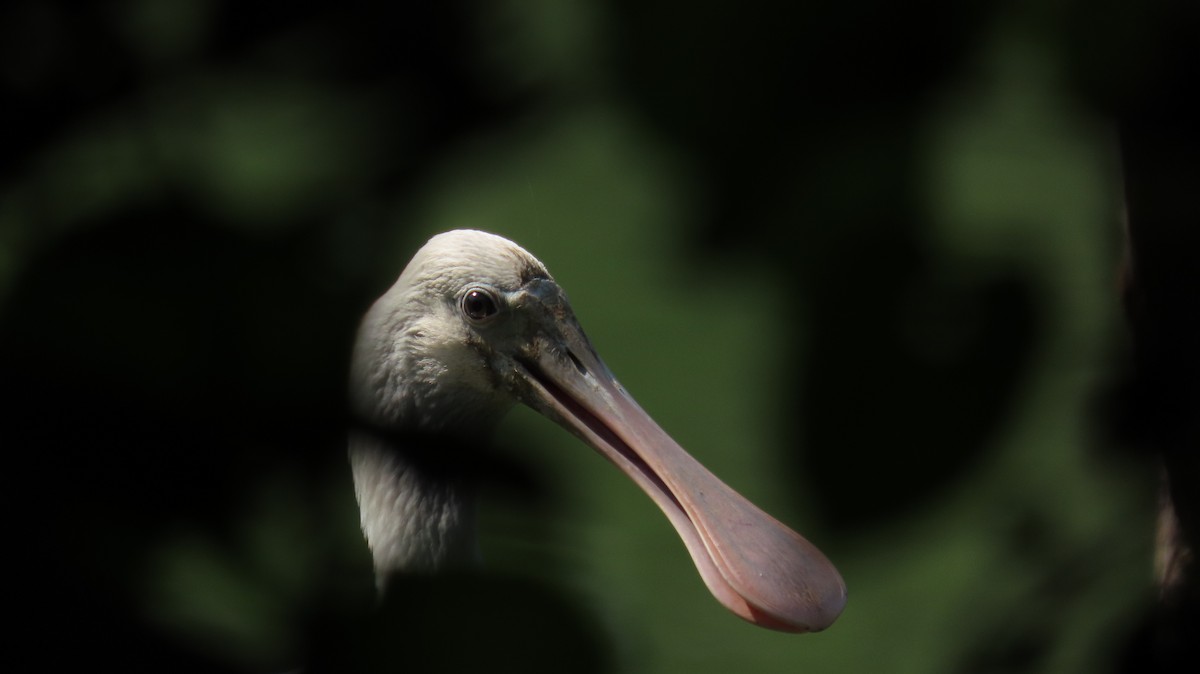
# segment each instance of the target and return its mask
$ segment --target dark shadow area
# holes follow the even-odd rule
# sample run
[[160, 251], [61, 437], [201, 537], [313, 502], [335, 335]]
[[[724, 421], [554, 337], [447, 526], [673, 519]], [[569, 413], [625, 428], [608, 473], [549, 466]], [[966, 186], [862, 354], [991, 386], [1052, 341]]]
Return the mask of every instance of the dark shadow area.
[[869, 277], [857, 291], [839, 295], [856, 307], [848, 312], [845, 304], [821, 306], [812, 314], [821, 326], [807, 354], [809, 365], [801, 392], [803, 419], [799, 474], [816, 476], [813, 486], [822, 497], [834, 527], [872, 526], [931, 500], [973, 466], [980, 455], [992, 448], [991, 439], [1008, 417], [1038, 334], [1034, 292], [1023, 279], [1008, 277], [973, 281], [912, 278], [913, 271], [897, 271], [896, 275]]
[[1159, 603], [1148, 612], [1129, 645], [1122, 671], [1190, 672], [1200, 660], [1200, 578], [1197, 574], [1196, 552], [1200, 543], [1200, 372], [1200, 272], [1196, 252], [1200, 250], [1200, 208], [1195, 191], [1200, 182], [1200, 107], [1187, 91], [1200, 75], [1200, 51], [1194, 38], [1200, 25], [1200, 12], [1193, 6], [1175, 1], [1156, 21], [1162, 48], [1154, 76], [1138, 83], [1137, 90], [1119, 108], [1120, 133], [1128, 213], [1128, 243], [1122, 287], [1132, 346], [1128, 375], [1116, 386], [1111, 401], [1113, 431], [1127, 448], [1153, 459], [1162, 471], [1156, 565], [1161, 594]]
[[143, 604], [155, 549], [176, 537], [205, 537], [227, 552], [230, 564], [254, 575], [254, 559], [232, 553], [249, 496], [284, 465], [300, 478], [300, 489], [317, 498], [328, 475], [342, 471], [344, 360], [360, 299], [352, 286], [329, 286], [314, 268], [297, 268], [297, 251], [314, 244], [301, 230], [288, 240], [256, 241], [195, 221], [186, 209], [165, 207], [123, 213], [118, 221], [99, 223], [43, 252], [9, 298], [0, 339], [0, 397], [7, 412], [3, 442], [16, 468], [7, 471], [9, 511], [18, 515], [22, 618], [44, 626], [25, 643], [46, 665], [116, 661], [172, 670], [200, 655], [177, 646], [152, 628]]
[[318, 646], [313, 652], [306, 671], [325, 672], [443, 671], [447, 672], [504, 670], [542, 672], [560, 671], [567, 662], [574, 672], [610, 672], [614, 664], [606, 633], [576, 600], [535, 581], [474, 575], [448, 574], [434, 577], [392, 576], [386, 600], [377, 609], [350, 619], [314, 626]]

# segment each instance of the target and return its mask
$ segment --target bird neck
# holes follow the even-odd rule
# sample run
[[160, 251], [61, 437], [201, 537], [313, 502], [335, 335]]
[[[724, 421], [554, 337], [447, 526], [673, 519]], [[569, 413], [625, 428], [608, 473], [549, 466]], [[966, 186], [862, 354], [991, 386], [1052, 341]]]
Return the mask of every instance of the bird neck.
[[350, 434], [349, 449], [362, 528], [372, 552], [378, 582], [382, 589], [388, 575], [397, 572], [428, 572], [448, 567], [471, 565], [478, 559], [476, 539], [476, 501], [474, 481], [464, 469], [478, 454], [481, 440], [489, 436], [511, 403], [482, 388], [444, 376], [448, 366], [434, 349], [432, 353], [420, 337], [426, 329], [416, 317], [396, 317], [394, 307], [379, 301], [366, 315], [357, 341], [352, 365], [351, 410], [362, 426]]
[[478, 560], [476, 537], [476, 497], [467, 480], [420, 461], [421, 447], [412, 452], [368, 432], [357, 431], [351, 435], [349, 450], [362, 528], [372, 553], [378, 585], [382, 591], [390, 574], [401, 572], [425, 572], [472, 565]]

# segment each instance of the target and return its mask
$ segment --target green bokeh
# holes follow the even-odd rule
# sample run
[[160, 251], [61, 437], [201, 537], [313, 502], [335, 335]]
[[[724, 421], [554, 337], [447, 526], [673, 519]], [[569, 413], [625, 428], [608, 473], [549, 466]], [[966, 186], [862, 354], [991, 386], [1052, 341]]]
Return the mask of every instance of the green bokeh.
[[[1143, 470], [1098, 449], [1089, 404], [1108, 376], [1120, 332], [1113, 282], [1119, 233], [1112, 130], [1068, 93], [1059, 56], [1017, 22], [998, 20], [921, 112], [912, 199], [926, 216], [918, 235], [945, 276], [980, 268], [1009, 270], [1030, 280], [1043, 304], [1044, 328], [1010, 414], [982, 454], [953, 485], [918, 508], [864, 529], [840, 532], [804, 506], [806, 495], [770, 448], [791, 442], [784, 393], [795, 390], [810, 298], [824, 291], [748, 254], [698, 256], [687, 238], [705, 216], [709, 175], [644, 117], [613, 82], [611, 28], [599, 3], [498, 2], [469, 22], [479, 71], [497, 93], [539, 86], [552, 92], [534, 112], [458, 138], [410, 174], [379, 169], [423, 142], [413, 136], [427, 112], [419, 100], [295, 76], [286, 65], [320, 42], [301, 29], [247, 49], [244, 62], [171, 68], [194, 57], [211, 14], [196, 2], [185, 4], [196, 27], [185, 30], [157, 5], [126, 2], [118, 24], [144, 62], [148, 85], [71, 121], [0, 186], [0, 301], [40, 251], [129, 205], [179, 195], [218, 225], [268, 241], [305, 221], [328, 229], [329, 248], [313, 253], [329, 284], [393, 277], [428, 235], [459, 227], [487, 229], [515, 240], [543, 260], [568, 293], [595, 346], [641, 404], [689, 451], [743, 494], [826, 549], [845, 576], [851, 597], [844, 616], [824, 634], [797, 637], [758, 630], [724, 613], [708, 594], [667, 522], [642, 494], [584, 445], [528, 410], [516, 410], [500, 431], [520, 440], [553, 486], [549, 509], [489, 496], [483, 518], [482, 547], [491, 570], [546, 580], [583, 598], [613, 640], [618, 670], [635, 672], [957, 672], [982, 643], [1020, 639], [1021, 630], [995, 632], [997, 615], [1038, 627], [1050, 651], [1037, 672], [1100, 672], [1114, 657], [1123, 625], [1149, 597], [1153, 502]], [[187, 530], [152, 546], [140, 585], [149, 619], [232, 661], [266, 667], [296, 647], [288, 616], [330, 557], [362, 555], [342, 480], [330, 479], [328, 517], [316, 514], [285, 468], [278, 479], [245, 496], [245, 522], [234, 542]], [[1030, 519], [1043, 527], [1039, 558], [1014, 556], [1006, 536]], [[803, 211], [790, 194], [773, 194], [769, 214]], [[920, 464], [921, 437], [895, 439]], [[848, 212], [875, 193], [835, 196]], [[954, 334], [943, 334], [929, 349], [953, 348]], [[395, 174], [408, 189], [386, 190]], [[857, 260], [838, 265], [853, 275]]]

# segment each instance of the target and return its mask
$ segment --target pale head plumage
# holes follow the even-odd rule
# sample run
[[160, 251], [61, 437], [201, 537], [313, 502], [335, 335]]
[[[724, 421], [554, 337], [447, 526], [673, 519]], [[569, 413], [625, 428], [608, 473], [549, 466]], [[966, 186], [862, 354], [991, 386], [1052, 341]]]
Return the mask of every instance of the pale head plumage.
[[476, 230], [456, 230], [437, 235], [421, 248], [396, 282], [371, 308], [364, 320], [356, 346], [352, 396], [359, 412], [379, 421], [432, 432], [461, 427], [465, 421], [475, 428], [493, 425], [514, 402], [494, 366], [486, 358], [502, 335], [490, 335], [490, 344], [481, 343], [475, 326], [461, 313], [463, 293], [474, 287], [490, 288], [507, 297], [535, 278], [552, 279], [543, 264], [521, 247], [500, 236]]

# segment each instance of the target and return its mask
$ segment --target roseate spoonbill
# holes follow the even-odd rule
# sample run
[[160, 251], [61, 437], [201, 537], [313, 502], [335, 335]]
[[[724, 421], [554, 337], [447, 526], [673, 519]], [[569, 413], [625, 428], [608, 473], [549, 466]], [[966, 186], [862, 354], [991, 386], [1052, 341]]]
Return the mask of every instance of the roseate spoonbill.
[[461, 481], [442, 479], [410, 458], [421, 453], [466, 451], [491, 432], [513, 403], [524, 403], [568, 429], [618, 467], [653, 499], [680, 535], [707, 587], [720, 603], [741, 618], [769, 629], [796, 632], [823, 630], [839, 616], [847, 596], [839, 572], [816, 547], [732, 490], [685, 452], [637, 405], [594, 351], [562, 291], [541, 262], [515, 244], [497, 235], [462, 229], [435, 236], [419, 250], [393, 286], [368, 310], [357, 336], [352, 367], [352, 406], [368, 427], [351, 432], [349, 451], [363, 530], [371, 550], [381, 591], [390, 573], [469, 563], [475, 555], [473, 498]]

